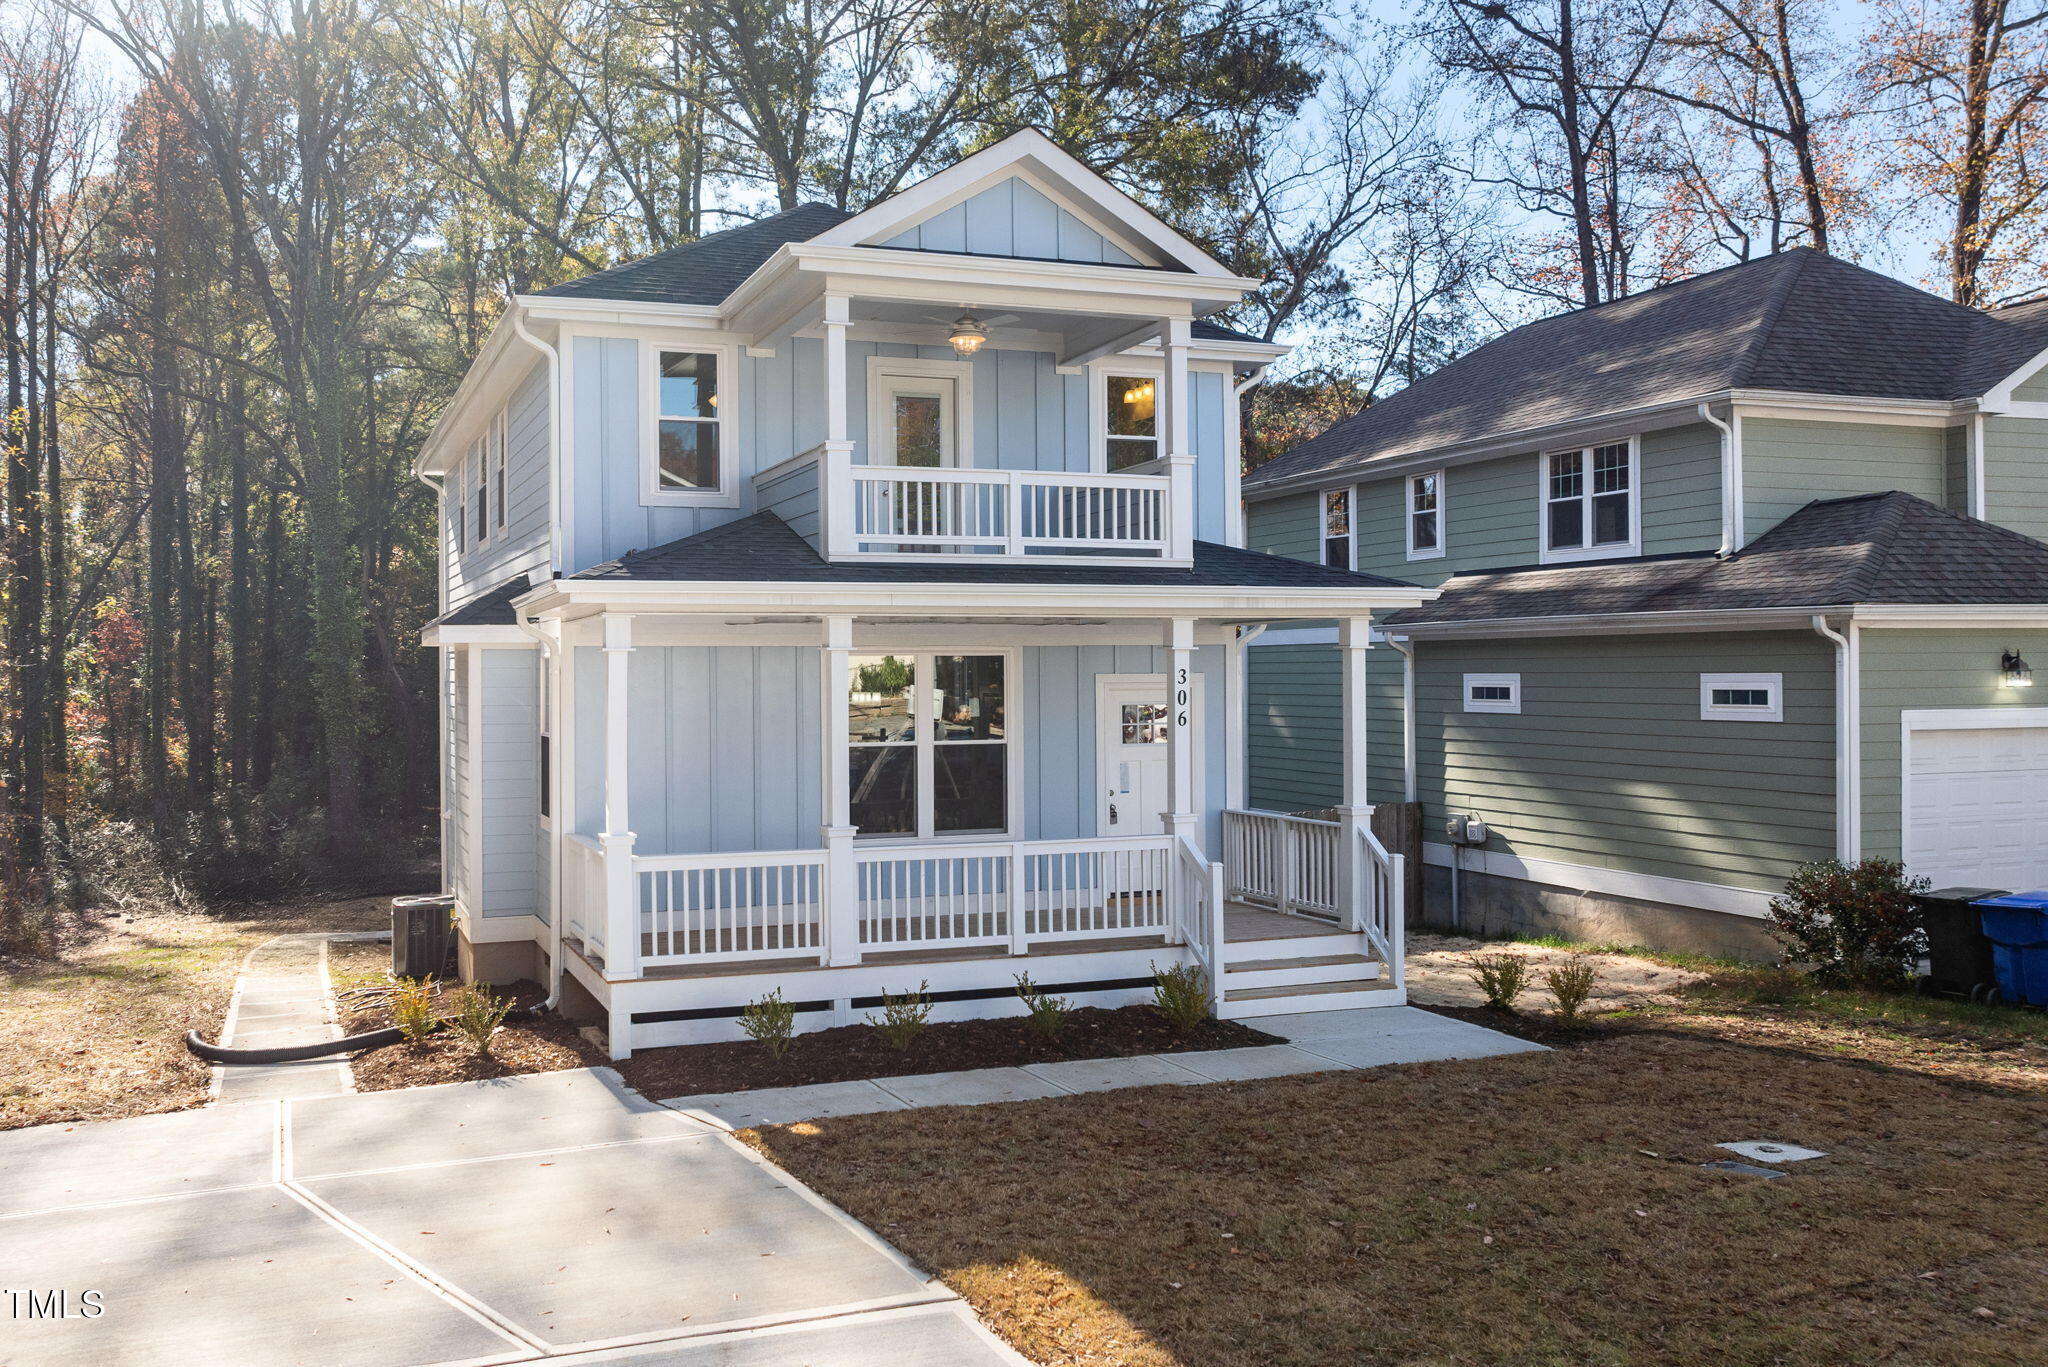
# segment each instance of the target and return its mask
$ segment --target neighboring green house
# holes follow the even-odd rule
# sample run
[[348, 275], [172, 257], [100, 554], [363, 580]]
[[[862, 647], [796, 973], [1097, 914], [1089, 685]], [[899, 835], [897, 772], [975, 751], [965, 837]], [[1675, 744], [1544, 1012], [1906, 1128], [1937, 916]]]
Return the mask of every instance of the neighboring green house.
[[[1428, 919], [1449, 922], [1455, 865], [1461, 924], [1739, 950], [1764, 944], [1756, 918], [1798, 864], [1831, 857], [1894, 856], [1941, 885], [2048, 887], [2048, 689], [2037, 706], [2019, 661], [2048, 662], [2048, 544], [2048, 445], [2048, 300], [1983, 314], [1805, 248], [1514, 330], [1246, 477], [1247, 547], [1442, 586], [1435, 602], [1383, 617], [1368, 668], [1372, 800], [1422, 802]], [[1249, 653], [1249, 784], [1253, 806], [1293, 811], [1336, 799], [1339, 662], [1327, 630], [1270, 629]], [[1468, 814], [1487, 824], [1484, 842], [1454, 843], [1446, 824]]]

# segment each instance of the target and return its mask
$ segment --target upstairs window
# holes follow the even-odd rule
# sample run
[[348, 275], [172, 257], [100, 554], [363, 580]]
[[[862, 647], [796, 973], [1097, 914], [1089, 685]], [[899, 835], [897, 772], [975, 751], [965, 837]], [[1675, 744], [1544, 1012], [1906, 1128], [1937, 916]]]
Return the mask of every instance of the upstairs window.
[[492, 424], [493, 469], [492, 481], [494, 521], [497, 532], [501, 534], [507, 529], [507, 508], [508, 420], [505, 410], [499, 410]]
[[1323, 562], [1325, 566], [1349, 570], [1352, 566], [1351, 490], [1347, 488], [1325, 491], [1323, 497], [1323, 525], [1322, 534]]
[[484, 546], [489, 540], [488, 514], [491, 484], [489, 447], [492, 428], [488, 427], [469, 443], [466, 468], [473, 473], [474, 484], [470, 492], [469, 513], [474, 519], [474, 537], [476, 546]]
[[1408, 480], [1407, 556], [1410, 560], [1439, 557], [1444, 554], [1442, 517], [1444, 477], [1442, 470], [1410, 476]]
[[1156, 405], [1158, 380], [1154, 377], [1144, 376], [1109, 375], [1105, 377], [1105, 447], [1107, 470], [1115, 472], [1154, 460], [1160, 455]]
[[648, 345], [644, 350], [644, 386], [642, 392], [643, 472], [643, 503], [706, 506], [737, 506], [739, 492], [726, 467], [731, 445], [724, 420], [733, 409], [732, 353], [726, 349], [671, 349]]
[[467, 484], [469, 477], [468, 462], [460, 462], [450, 473], [446, 483], [446, 505], [448, 510], [455, 550], [459, 556], [467, 551]]
[[1638, 548], [1638, 460], [1633, 440], [1547, 454], [1543, 459], [1543, 531], [1544, 559], [1552, 561], [1634, 554]]

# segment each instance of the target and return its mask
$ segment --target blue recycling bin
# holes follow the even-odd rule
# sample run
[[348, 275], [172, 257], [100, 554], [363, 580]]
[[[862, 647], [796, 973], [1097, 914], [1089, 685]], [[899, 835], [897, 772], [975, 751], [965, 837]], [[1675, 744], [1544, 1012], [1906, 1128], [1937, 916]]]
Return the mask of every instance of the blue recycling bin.
[[1984, 934], [1992, 943], [1995, 978], [2003, 1000], [2048, 1007], [2048, 890], [2038, 890], [1979, 900], [1974, 905], [1979, 909]]

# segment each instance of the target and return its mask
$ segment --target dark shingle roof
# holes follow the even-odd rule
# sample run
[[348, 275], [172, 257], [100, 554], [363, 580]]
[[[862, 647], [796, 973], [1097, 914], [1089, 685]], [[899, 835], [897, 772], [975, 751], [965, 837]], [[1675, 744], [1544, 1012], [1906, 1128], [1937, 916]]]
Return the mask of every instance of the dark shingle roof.
[[775, 514], [760, 512], [689, 537], [578, 572], [574, 580], [900, 584], [950, 583], [1092, 585], [1107, 587], [1402, 588], [1415, 587], [1400, 581], [1197, 541], [1191, 568], [978, 562], [978, 556], [959, 556], [926, 563], [830, 563]]
[[441, 616], [432, 624], [439, 626], [492, 626], [515, 625], [518, 620], [512, 606], [513, 602], [532, 588], [528, 576], [521, 574]]
[[1868, 605], [2048, 605], [2048, 544], [1894, 491], [1810, 503], [1730, 558], [1696, 555], [1480, 572], [1453, 577], [1433, 602], [1394, 613], [1389, 622], [1397, 626], [1620, 614]]
[[1516, 328], [1259, 468], [1245, 480], [1245, 489], [1339, 472], [1371, 462], [1493, 439], [1607, 414], [1691, 400], [1735, 388], [1942, 401], [1979, 394], [2048, 346], [2048, 309], [2025, 307], [1984, 314], [1809, 248], [1799, 248]]
[[542, 290], [540, 295], [599, 298], [702, 305], [718, 305], [783, 244], [811, 239], [844, 221], [853, 215], [823, 203], [807, 203], [759, 221], [707, 235], [687, 244]]

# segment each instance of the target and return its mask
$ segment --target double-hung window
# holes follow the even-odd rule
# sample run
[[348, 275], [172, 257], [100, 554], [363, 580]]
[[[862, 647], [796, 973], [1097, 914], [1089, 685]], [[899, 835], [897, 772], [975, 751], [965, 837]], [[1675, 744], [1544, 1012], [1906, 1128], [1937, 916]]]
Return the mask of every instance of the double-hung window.
[[496, 531], [501, 535], [506, 531], [508, 502], [507, 479], [508, 453], [508, 414], [501, 408], [494, 418], [491, 429], [492, 439], [492, 478], [493, 508]]
[[1444, 553], [1443, 516], [1444, 512], [1444, 473], [1439, 470], [1410, 476], [1407, 481], [1407, 558], [1411, 560], [1441, 557]]
[[490, 532], [488, 516], [491, 484], [491, 456], [490, 451], [492, 427], [488, 427], [471, 441], [468, 448], [467, 468], [473, 472], [475, 482], [471, 491], [470, 506], [473, 513], [476, 545], [482, 546], [488, 543]]
[[1324, 566], [1348, 570], [1352, 568], [1352, 491], [1348, 488], [1324, 491], [1322, 510], [1322, 557]]
[[1110, 374], [1104, 377], [1105, 460], [1107, 471], [1116, 472], [1154, 460], [1161, 454], [1157, 420], [1157, 378], [1148, 376]]
[[1004, 833], [1008, 828], [1009, 753], [1004, 714], [1009, 657], [999, 654], [919, 653], [855, 656], [850, 660], [848, 706], [850, 821], [862, 836], [903, 838]]
[[468, 550], [467, 525], [468, 510], [467, 495], [467, 484], [469, 477], [469, 463], [465, 460], [456, 465], [446, 478], [446, 501], [456, 555], [462, 555]]
[[1639, 542], [1639, 473], [1636, 444], [1632, 440], [1546, 454], [1543, 459], [1543, 558], [1548, 561], [1597, 558], [1637, 553]]
[[737, 501], [737, 486], [728, 467], [731, 455], [724, 419], [731, 406], [729, 353], [718, 349], [680, 349], [650, 346], [647, 386], [651, 396], [644, 411], [646, 451], [644, 499], [649, 502], [733, 507]]

